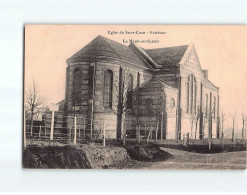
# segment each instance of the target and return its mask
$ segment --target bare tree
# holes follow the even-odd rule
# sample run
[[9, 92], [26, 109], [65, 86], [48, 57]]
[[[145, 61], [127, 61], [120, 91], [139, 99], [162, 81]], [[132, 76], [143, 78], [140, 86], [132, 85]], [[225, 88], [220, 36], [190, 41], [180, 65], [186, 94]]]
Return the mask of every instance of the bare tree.
[[201, 115], [199, 106], [198, 108], [195, 114], [194, 113], [195, 123], [196, 121], [195, 128], [196, 128], [195, 131], [195, 140], [196, 140], [198, 125], [198, 124], [200, 120]]
[[123, 125], [128, 104], [128, 99], [132, 94], [132, 84], [128, 81], [130, 81], [130, 75], [129, 71], [120, 67], [119, 74], [119, 80], [118, 82], [114, 82], [114, 86], [113, 84], [114, 89], [113, 90], [115, 98], [113, 98], [114, 109], [112, 110], [116, 113], [117, 117], [117, 139], [121, 139], [123, 135], [124, 136], [125, 136], [125, 132], [121, 132], [125, 129], [123, 129], [124, 125]]
[[[198, 106], [196, 111], [192, 114], [191, 115], [190, 119], [191, 129], [191, 135], [193, 131], [194, 126], [195, 128], [194, 140], [196, 140], [197, 133], [200, 120], [202, 117], [202, 132], [201, 132], [203, 135], [207, 122], [208, 124], [208, 117], [206, 115], [206, 108], [202, 107], [201, 110], [199, 106]], [[193, 136], [192, 134], [191, 137]], [[200, 135], [199, 136], [200, 138]]]
[[25, 93], [25, 98], [24, 102], [26, 115], [26, 119], [25, 120], [28, 118], [31, 122], [31, 131], [32, 133], [33, 122], [34, 118], [37, 118], [39, 114], [41, 114], [42, 109], [43, 109], [46, 102], [46, 99], [41, 94], [40, 90], [38, 86], [38, 82], [34, 80], [33, 79], [32, 84]]
[[204, 116], [206, 117], [205, 123], [206, 121], [205, 127], [208, 122], [208, 138], [211, 139], [213, 135], [212, 134], [212, 123], [213, 115], [215, 111], [215, 108], [214, 108], [210, 111], [209, 109], [208, 112], [208, 116]]
[[203, 121], [202, 125], [203, 141], [205, 137], [204, 134], [205, 136], [205, 131], [206, 125], [207, 125], [209, 121], [206, 111], [206, 106], [204, 109], [203, 107], [203, 112], [202, 116], [201, 116]]
[[233, 127], [232, 125], [232, 141], [234, 141], [235, 127], [236, 115], [236, 111], [235, 113], [231, 115], [232, 123]]
[[193, 129], [195, 120], [195, 116], [194, 113], [191, 113], [190, 116], [190, 126], [191, 130], [190, 137], [192, 140]]
[[222, 109], [222, 114], [221, 119], [222, 123], [221, 121], [221, 130], [222, 128], [221, 135], [222, 139], [224, 139], [224, 125], [225, 115]]
[[245, 126], [246, 120], [246, 116], [243, 112], [242, 114], [242, 118], [241, 116], [242, 120], [242, 139], [246, 138], [245, 137]]

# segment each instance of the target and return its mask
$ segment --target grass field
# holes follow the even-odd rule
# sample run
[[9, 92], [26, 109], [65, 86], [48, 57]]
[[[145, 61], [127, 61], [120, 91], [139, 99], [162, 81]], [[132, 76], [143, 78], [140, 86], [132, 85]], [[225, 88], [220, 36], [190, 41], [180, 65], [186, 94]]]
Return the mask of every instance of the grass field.
[[173, 157], [169, 159], [164, 161], [152, 162], [146, 162], [133, 160], [129, 160], [129, 161], [118, 165], [111, 168], [134, 169], [194, 169], [192, 170], [199, 169], [231, 169], [235, 170], [242, 169], [246, 169], [246, 157], [247, 153], [246, 151], [234, 152], [221, 153], [209, 154], [203, 154], [185, 151], [167, 148], [160, 148], [163, 150], [170, 153]]
[[[176, 143], [173, 139], [173, 141], [158, 142], [157, 145], [164, 151], [168, 154], [172, 154], [163, 158], [159, 157], [157, 161], [149, 161], [133, 160], [136, 158], [130, 158], [118, 164], [111, 165], [107, 168], [132, 169], [194, 169], [231, 169], [235, 170], [242, 169], [246, 169], [246, 161], [247, 151], [240, 151], [224, 152], [216, 153], [212, 151], [214, 153], [208, 153], [206, 150], [206, 153], [193, 152], [193, 150], [186, 151], [182, 144], [183, 143]], [[30, 148], [32, 145], [41, 147], [54, 146], [64, 146], [68, 145], [56, 142], [34, 141], [29, 141], [28, 144]], [[120, 147], [115, 143], [107, 143], [109, 148], [113, 147]], [[228, 146], [230, 149], [233, 148], [231, 141], [224, 146]], [[93, 144], [96, 146], [101, 148], [104, 147], [100, 144]], [[221, 146], [214, 143], [212, 149], [215, 147], [219, 147]], [[135, 143], [129, 142], [130, 147]], [[141, 150], [138, 152], [146, 152]], [[77, 145], [80, 147], [80, 144]]]

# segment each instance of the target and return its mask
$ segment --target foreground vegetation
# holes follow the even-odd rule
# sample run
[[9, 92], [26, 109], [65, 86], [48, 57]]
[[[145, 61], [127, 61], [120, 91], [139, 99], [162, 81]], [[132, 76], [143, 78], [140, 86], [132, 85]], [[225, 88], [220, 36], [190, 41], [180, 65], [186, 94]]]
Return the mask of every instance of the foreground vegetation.
[[173, 156], [165, 161], [151, 162], [137, 161], [132, 159], [125, 163], [121, 163], [111, 168], [128, 169], [193, 169], [191, 170], [200, 169], [223, 169], [221, 170], [232, 169], [237, 170], [242, 169], [246, 169], [246, 159], [247, 153], [246, 151], [232, 152], [221, 153], [207, 154], [198, 153], [179, 150], [168, 148], [160, 148], [164, 151], [169, 153]]
[[23, 168], [42, 168], [87, 169], [117, 168], [122, 169], [246, 169], [246, 144], [225, 144], [224, 148], [219, 144], [213, 144], [209, 151], [206, 144], [202, 145], [200, 143], [196, 143], [185, 146], [180, 141], [179, 143], [173, 142], [144, 143], [138, 144], [132, 140], [127, 141], [124, 147], [121, 143], [113, 140], [107, 142], [105, 147], [100, 143], [89, 143], [85, 144], [81, 143], [74, 146], [69, 143], [42, 141], [32, 141], [30, 140], [27, 148], [23, 152]]

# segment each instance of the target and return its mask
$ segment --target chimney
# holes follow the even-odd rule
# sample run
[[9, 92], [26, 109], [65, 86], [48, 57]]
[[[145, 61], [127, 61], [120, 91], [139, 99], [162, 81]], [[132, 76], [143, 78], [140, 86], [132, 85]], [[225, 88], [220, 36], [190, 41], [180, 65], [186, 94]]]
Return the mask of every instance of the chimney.
[[205, 78], [208, 78], [208, 70], [202, 70], [203, 74]]

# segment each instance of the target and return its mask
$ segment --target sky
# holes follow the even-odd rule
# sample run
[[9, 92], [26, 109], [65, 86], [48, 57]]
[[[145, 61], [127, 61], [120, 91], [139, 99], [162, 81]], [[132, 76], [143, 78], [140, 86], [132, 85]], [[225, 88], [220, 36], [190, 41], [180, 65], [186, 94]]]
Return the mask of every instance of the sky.
[[[220, 87], [220, 106], [226, 114], [230, 114], [236, 112], [240, 117], [240, 113], [247, 111], [247, 57], [246, 53], [247, 37], [247, 27], [239, 25], [203, 25], [179, 25], [105, 25], [25, 25], [25, 88], [29, 88], [32, 79], [38, 81], [41, 92], [48, 99], [49, 103], [56, 103], [64, 99], [65, 95], [65, 73], [67, 65], [66, 60], [96, 37], [100, 35], [126, 45], [130, 45], [122, 41], [131, 39], [138, 40], [159, 40], [159, 43], [137, 43], [137, 45], [146, 49], [183, 45], [194, 43], [202, 69], [208, 69], [209, 73], [209, 80], [213, 82], [216, 86]], [[155, 32], [163, 32], [163, 34], [151, 34], [150, 31]], [[114, 31], [119, 33], [118, 34], [110, 33]], [[142, 32], [146, 34], [136, 34]], [[119, 34], [122, 30], [123, 34]], [[128, 33], [135, 32], [135, 34]]]

